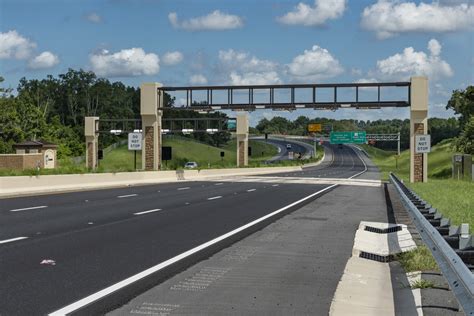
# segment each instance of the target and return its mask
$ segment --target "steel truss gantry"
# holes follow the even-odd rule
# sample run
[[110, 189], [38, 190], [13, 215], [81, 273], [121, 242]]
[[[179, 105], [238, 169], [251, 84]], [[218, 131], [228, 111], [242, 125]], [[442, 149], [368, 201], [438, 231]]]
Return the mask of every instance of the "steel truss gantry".
[[[290, 111], [298, 109], [326, 109], [335, 110], [339, 108], [346, 108], [369, 109], [388, 107], [406, 107], [410, 106], [410, 94], [411, 82], [386, 82], [384, 83], [350, 83], [328, 84], [294, 84], [272, 85], [250, 85], [228, 86], [198, 86], [176, 87], [158, 87], [158, 93], [165, 92], [174, 92], [181, 91], [186, 92], [186, 104], [180, 104], [173, 107], [163, 109], [173, 109], [203, 111], [228, 110], [253, 111], [259, 109], [286, 110]], [[383, 100], [381, 95], [383, 88], [391, 88], [406, 89], [406, 100]], [[377, 97], [372, 100], [361, 100], [359, 93], [361, 89], [368, 89], [375, 88], [377, 92]], [[354, 94], [352, 100], [348, 101], [343, 101], [338, 98], [338, 93], [343, 89], [354, 89]], [[320, 101], [317, 93], [324, 89], [332, 89], [333, 101]], [[304, 89], [309, 90], [311, 96], [308, 100], [298, 101], [295, 97], [296, 92]], [[275, 92], [286, 91], [289, 95], [289, 102], [275, 102]], [[206, 96], [205, 101], [195, 102], [192, 95], [202, 91], [206, 91]], [[254, 97], [256, 92], [269, 95], [266, 102], [255, 102]], [[234, 97], [236, 93], [247, 93], [248, 97], [246, 102], [235, 102]], [[225, 91], [221, 100], [215, 102], [214, 93], [218, 91]], [[222, 101], [223, 97], [227, 101]]]
[[366, 134], [366, 138], [368, 141], [372, 140], [377, 141], [397, 141], [398, 143], [397, 149], [398, 153], [399, 156], [400, 154], [400, 133], [396, 133], [398, 134]]

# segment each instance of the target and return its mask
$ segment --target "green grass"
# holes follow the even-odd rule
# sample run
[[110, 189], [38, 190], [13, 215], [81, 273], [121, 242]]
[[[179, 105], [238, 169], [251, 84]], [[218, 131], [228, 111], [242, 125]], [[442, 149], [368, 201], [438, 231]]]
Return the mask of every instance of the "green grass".
[[418, 193], [420, 197], [427, 201], [435, 207], [446, 217], [450, 219], [453, 225], [459, 225], [462, 223], [469, 223], [471, 233], [474, 227], [474, 182], [461, 181], [450, 179], [429, 179], [428, 183], [408, 183], [408, 186]]
[[398, 163], [398, 169], [395, 168], [395, 153], [381, 150], [367, 145], [363, 145], [374, 163], [379, 167], [382, 173], [382, 179], [387, 180], [389, 171], [394, 172], [397, 176], [405, 180], [406, 184], [420, 195], [423, 199], [427, 201], [440, 211], [444, 216], [451, 219], [453, 225], [458, 225], [462, 223], [468, 223], [471, 228], [471, 232], [474, 225], [474, 200], [472, 196], [474, 195], [474, 182], [464, 181], [459, 181], [451, 179], [451, 161], [453, 153], [452, 144], [451, 140], [444, 140], [444, 141], [432, 147], [432, 152], [428, 154], [428, 183], [409, 183], [409, 152], [405, 151], [401, 153]]
[[423, 271], [437, 271], [439, 270], [435, 261], [429, 249], [425, 246], [420, 246], [416, 248], [416, 249], [398, 254], [396, 258], [400, 263], [406, 272]]
[[[372, 160], [379, 168], [382, 174], [382, 179], [387, 181], [389, 172], [393, 172], [403, 179], [409, 179], [409, 170], [410, 156], [408, 150], [402, 151], [400, 157], [398, 157], [396, 152], [385, 151], [368, 145], [361, 145], [367, 152]], [[444, 140], [444, 141], [432, 147], [432, 152], [428, 154], [428, 164], [429, 168], [428, 173], [428, 178], [447, 178], [451, 176], [451, 158], [454, 153], [451, 140]]]
[[[163, 138], [163, 146], [172, 146], [172, 161], [163, 162], [162, 169], [167, 170], [182, 169], [187, 161], [196, 161], [200, 169], [209, 168], [225, 168], [236, 167], [236, 141], [232, 140], [227, 144], [221, 148], [215, 147], [186, 138], [173, 136]], [[318, 148], [318, 154], [316, 158], [312, 159], [302, 160], [282, 161], [278, 163], [270, 164], [265, 164], [265, 161], [276, 155], [277, 151], [276, 147], [260, 141], [250, 140], [249, 145], [252, 149], [252, 155], [249, 159], [249, 167], [291, 166], [318, 161], [322, 157], [323, 153], [322, 148]], [[99, 161], [99, 166], [95, 172], [99, 173], [104, 172], [127, 172], [134, 171], [134, 152], [128, 150], [125, 144], [114, 149], [104, 150], [104, 159]], [[79, 164], [75, 164], [69, 159], [61, 159], [58, 163], [59, 167], [55, 169], [28, 170], [19, 171], [13, 170], [0, 170], [0, 176], [6, 176], [60, 174], [84, 173], [91, 172], [84, 167], [84, 163]], [[141, 152], [137, 150], [137, 170], [141, 170]], [[224, 152], [224, 157], [219, 156], [221, 152]]]
[[433, 288], [435, 287], [435, 283], [429, 280], [421, 279], [419, 279], [412, 283], [411, 286], [412, 289], [422, 289]]

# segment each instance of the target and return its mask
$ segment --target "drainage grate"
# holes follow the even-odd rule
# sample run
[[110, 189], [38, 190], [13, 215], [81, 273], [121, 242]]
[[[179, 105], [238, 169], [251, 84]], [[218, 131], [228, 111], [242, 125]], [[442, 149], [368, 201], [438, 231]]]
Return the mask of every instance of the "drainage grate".
[[395, 226], [383, 229], [370, 226], [365, 226], [365, 231], [367, 231], [375, 233], [384, 234], [396, 232], [402, 230], [402, 226]]
[[360, 251], [359, 257], [362, 258], [379, 262], [381, 262], [385, 263], [390, 262], [394, 260], [394, 256], [393, 255], [383, 256], [366, 252], [362, 251], [361, 253]]

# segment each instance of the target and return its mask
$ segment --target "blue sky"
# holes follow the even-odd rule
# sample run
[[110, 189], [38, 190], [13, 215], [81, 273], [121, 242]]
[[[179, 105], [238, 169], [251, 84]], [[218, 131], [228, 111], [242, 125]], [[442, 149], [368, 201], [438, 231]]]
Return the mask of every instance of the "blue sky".
[[[430, 116], [447, 117], [453, 114], [443, 109], [453, 89], [463, 89], [474, 82], [474, 5], [468, 0], [409, 1], [399, 0], [321, 0], [298, 1], [202, 0], [198, 1], [170, 0], [111, 0], [97, 1], [80, 0], [0, 0], [0, 75], [4, 77], [6, 86], [16, 87], [20, 78], [43, 78], [48, 74], [55, 75], [66, 72], [68, 68], [92, 70], [101, 76], [135, 86], [143, 82], [155, 81], [168, 85], [285, 83], [294, 82], [312, 83], [317, 82], [388, 81], [406, 80], [411, 75], [428, 75], [430, 80]], [[406, 109], [364, 111], [346, 110], [335, 111], [252, 112], [252, 124], [262, 117], [283, 116], [293, 118], [299, 115], [367, 119], [409, 117]]]

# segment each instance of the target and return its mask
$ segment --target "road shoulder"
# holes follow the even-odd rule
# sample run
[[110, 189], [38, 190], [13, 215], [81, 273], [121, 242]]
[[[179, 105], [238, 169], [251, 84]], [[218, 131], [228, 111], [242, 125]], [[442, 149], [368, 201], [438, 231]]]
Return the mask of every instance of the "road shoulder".
[[357, 187], [341, 186], [294, 212], [184, 271], [137, 297], [110, 315], [143, 314], [149, 312], [155, 313], [217, 315], [226, 314], [328, 314], [332, 298], [347, 261], [351, 255], [354, 234], [358, 227], [361, 218], [374, 221], [386, 221], [387, 217], [382, 187]]

